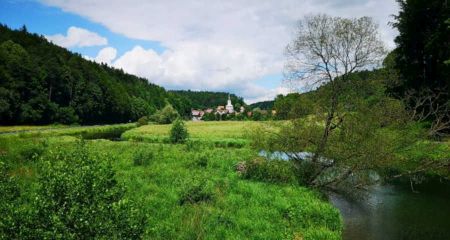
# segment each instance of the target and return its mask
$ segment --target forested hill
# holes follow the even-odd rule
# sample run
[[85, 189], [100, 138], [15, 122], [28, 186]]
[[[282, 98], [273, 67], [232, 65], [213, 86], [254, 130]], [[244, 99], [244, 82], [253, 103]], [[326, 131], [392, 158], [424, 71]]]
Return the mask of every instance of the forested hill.
[[269, 110], [273, 108], [274, 104], [274, 100], [270, 100], [272, 101], [267, 101], [257, 102], [250, 105], [251, 110], [252, 109], [257, 108], [259, 108], [263, 110]]
[[[225, 106], [227, 103], [229, 93], [223, 92], [198, 91], [194, 91], [186, 90], [188, 91], [180, 90], [175, 91], [169, 91], [175, 94], [186, 98], [190, 101], [192, 108], [198, 109], [215, 108], [220, 105]], [[240, 107], [245, 105], [243, 98], [237, 96], [233, 94], [230, 94], [230, 97], [234, 106]]]
[[35, 34], [28, 33], [25, 27], [19, 30], [13, 30], [4, 25], [0, 25], [0, 124], [24, 124], [73, 123], [88, 124], [113, 123], [133, 121], [142, 116], [150, 114], [159, 109], [169, 102], [182, 114], [190, 109], [176, 95], [168, 93], [164, 88], [150, 83], [145, 79], [128, 74], [120, 70], [86, 60], [82, 56], [50, 43], [42, 36]]

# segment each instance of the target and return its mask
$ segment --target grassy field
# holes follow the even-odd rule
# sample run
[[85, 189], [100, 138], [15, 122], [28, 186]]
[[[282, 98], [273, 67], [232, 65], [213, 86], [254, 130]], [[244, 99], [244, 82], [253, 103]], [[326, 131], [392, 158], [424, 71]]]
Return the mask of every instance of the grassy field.
[[115, 137], [119, 138], [123, 132], [136, 127], [136, 124], [132, 123], [128, 123], [126, 124], [104, 125], [82, 126], [74, 126], [70, 127], [61, 125], [60, 127], [42, 126], [30, 127], [32, 126], [14, 126], [2, 127], [5, 131], [0, 133], [7, 136], [17, 136], [21, 138], [39, 138], [61, 136], [78, 136], [82, 137], [86, 139], [103, 138], [111, 138]]
[[[194, 142], [209, 143], [219, 147], [222, 146], [237, 147], [241, 147], [249, 143], [247, 135], [248, 131], [254, 127], [258, 126], [261, 122], [245, 121], [202, 122], [190, 122], [185, 123], [189, 133], [189, 140]], [[157, 143], [167, 143], [169, 139], [169, 133], [171, 125], [146, 125], [131, 130], [124, 133], [121, 137], [127, 140]]]
[[22, 126], [0, 126], [0, 133], [8, 133], [12, 132], [29, 131], [36, 130], [53, 129], [69, 127], [65, 125], [52, 125], [34, 126], [30, 126], [24, 125]]
[[[127, 197], [140, 203], [140, 210], [145, 213], [147, 221], [144, 239], [341, 239], [342, 222], [338, 210], [333, 207], [317, 193], [293, 183], [270, 182], [246, 179], [236, 170], [236, 166], [241, 162], [257, 158], [257, 152], [246, 145], [237, 148], [224, 146], [218, 147], [214, 144], [167, 144], [163, 142], [127, 141], [138, 136], [155, 136], [161, 138], [167, 137], [171, 125], [150, 125], [132, 129], [122, 134], [124, 141], [113, 141], [102, 139], [95, 139], [103, 136], [105, 132], [114, 132], [118, 129], [131, 128], [131, 125], [106, 126], [77, 129], [64, 129], [44, 131], [40, 134], [10, 134], [0, 136], [0, 153], [14, 166], [10, 173], [22, 179], [22, 187], [24, 192], [32, 191], [33, 182], [39, 174], [39, 164], [60, 149], [73, 149], [79, 141], [76, 136], [84, 131], [89, 132], [92, 140], [84, 141], [90, 155], [101, 156], [102, 161], [111, 161], [118, 180], [127, 190]], [[251, 122], [189, 122], [187, 125], [191, 138], [206, 143], [210, 141], [215, 142], [223, 138], [238, 141], [247, 141], [245, 131], [259, 123]], [[197, 193], [193, 189], [200, 189], [203, 197], [194, 201], [186, 195]]]

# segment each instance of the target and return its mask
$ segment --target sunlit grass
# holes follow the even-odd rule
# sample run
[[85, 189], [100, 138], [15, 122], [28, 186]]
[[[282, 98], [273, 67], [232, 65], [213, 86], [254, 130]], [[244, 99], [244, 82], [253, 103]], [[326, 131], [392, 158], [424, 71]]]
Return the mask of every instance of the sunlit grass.
[[0, 126], [0, 133], [7, 132], [27, 131], [34, 130], [55, 129], [60, 128], [65, 128], [69, 126], [65, 125], [52, 125], [34, 126], [23, 125], [21, 126]]
[[[303, 239], [340, 239], [342, 220], [337, 210], [317, 193], [294, 183], [271, 183], [245, 179], [236, 170], [237, 163], [254, 159], [257, 155], [256, 151], [248, 147], [236, 148], [218, 148], [204, 144], [193, 147], [188, 144], [171, 144], [124, 141], [116, 142], [102, 139], [84, 141], [90, 154], [101, 155], [100, 159], [111, 161], [117, 173], [117, 178], [127, 189], [126, 197], [138, 201], [148, 220], [144, 239]], [[0, 138], [0, 149], [8, 161], [15, 161], [13, 173], [24, 180], [24, 191], [32, 187], [35, 176], [39, 175], [39, 162], [46, 159], [56, 148], [69, 149], [74, 148], [78, 140], [68, 128], [57, 132], [21, 137], [17, 134]], [[235, 139], [245, 139], [245, 130], [261, 123], [251, 122], [220, 122], [196, 123], [190, 122], [186, 124], [190, 132], [197, 139], [224, 138]], [[195, 186], [201, 186], [208, 199], [185, 202], [179, 200]], [[137, 129], [136, 133], [155, 134], [162, 136], [169, 133], [170, 125], [159, 126], [150, 125]], [[136, 158], [147, 157], [144, 164], [137, 164]], [[115, 125], [93, 128], [89, 131], [111, 128]]]

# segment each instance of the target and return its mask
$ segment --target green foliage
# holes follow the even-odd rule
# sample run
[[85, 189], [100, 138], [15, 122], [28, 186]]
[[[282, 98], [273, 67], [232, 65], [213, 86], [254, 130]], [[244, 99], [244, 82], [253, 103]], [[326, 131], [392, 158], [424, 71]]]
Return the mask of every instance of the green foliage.
[[188, 183], [180, 197], [179, 202], [180, 205], [189, 204], [196, 204], [204, 202], [208, 202], [213, 200], [213, 194], [207, 181], [204, 180], [200, 181], [199, 180]]
[[[86, 198], [84, 194], [115, 196], [122, 195], [120, 206], [112, 208], [109, 212], [115, 213], [106, 222], [98, 220], [92, 227], [96, 227], [102, 222], [104, 227], [113, 226], [115, 230], [105, 230], [103, 235], [97, 234], [98, 238], [122, 239], [131, 232], [110, 236], [111, 232], [124, 231], [132, 226], [139, 226], [145, 229], [143, 239], [280, 239], [301, 236], [305, 239], [309, 236], [340, 236], [342, 225], [338, 215], [325, 216], [333, 207], [312, 191], [295, 184], [275, 184], [265, 181], [243, 179], [233, 169], [237, 162], [244, 162], [255, 157], [256, 152], [245, 145], [241, 148], [216, 148], [214, 142], [244, 141], [243, 130], [262, 123], [256, 122], [222, 122], [190, 122], [186, 124], [190, 131], [195, 136], [194, 149], [186, 152], [187, 145], [121, 141], [85, 140], [86, 147], [77, 151], [75, 137], [62, 135], [81, 131], [75, 128], [52, 130], [51, 136], [46, 130], [41, 130], [42, 138], [26, 133], [22, 138], [14, 134], [0, 136], [0, 153], [8, 154], [8, 162], [14, 162], [16, 158], [9, 155], [20, 154], [23, 144], [33, 144], [44, 138], [48, 139], [48, 147], [40, 157], [41, 161], [15, 163], [6, 175], [20, 181], [16, 185], [21, 191], [14, 201], [0, 201], [0, 208], [12, 210], [10, 215], [1, 213], [0, 226], [8, 219], [12, 219], [5, 228], [10, 235], [5, 235], [9, 239], [45, 238], [44, 234], [53, 229], [61, 230], [54, 225], [63, 221], [62, 210], [51, 213], [41, 219], [36, 215], [35, 198], [47, 190], [39, 188], [46, 183], [54, 193], [57, 185], [60, 192], [54, 196], [62, 196], [63, 191], [71, 203], [78, 199], [85, 200], [80, 208], [71, 208], [64, 216], [72, 216], [84, 209], [95, 209], [108, 203], [107, 198]], [[287, 209], [300, 203], [311, 212], [317, 211], [309, 225], [292, 224], [285, 218]], [[171, 125], [148, 125], [129, 131], [139, 136], [147, 137], [154, 135], [168, 138]], [[156, 161], [136, 167], [132, 167], [136, 154], [142, 151], [143, 156], [147, 153], [154, 153]], [[82, 157], [70, 157], [78, 151], [86, 151], [89, 160], [96, 162], [88, 166], [77, 163], [82, 160], [74, 160]], [[334, 217], [336, 224], [341, 224], [340, 230], [332, 230], [323, 224], [330, 224], [322, 219]], [[100, 169], [115, 169], [113, 178], [103, 177], [107, 174], [93, 174], [93, 170]], [[42, 181], [47, 176], [55, 176], [59, 180], [66, 182], [57, 184], [56, 180], [49, 183]], [[81, 127], [85, 131], [114, 127], [112, 126], [97, 126], [89, 128]], [[127, 211], [130, 201], [140, 203], [138, 209], [131, 203], [133, 211]], [[87, 221], [105, 216], [105, 212], [99, 212], [99, 217], [88, 215]], [[310, 221], [298, 213], [296, 222]], [[145, 222], [126, 219], [141, 219], [141, 212], [145, 212]], [[100, 183], [94, 187], [91, 179], [100, 179]], [[44, 202], [57, 202], [49, 193], [45, 195], [53, 200]], [[76, 221], [79, 228], [86, 227], [82, 222]], [[59, 234], [48, 237], [70, 238]], [[24, 168], [31, 173], [25, 176]], [[111, 183], [111, 188], [102, 187]], [[46, 230], [43, 225], [52, 226]], [[82, 186], [92, 186], [85, 190]], [[90, 207], [90, 202], [98, 204]], [[50, 215], [57, 216], [50, 220]]]
[[257, 158], [250, 161], [245, 162], [245, 169], [243, 172], [242, 176], [247, 179], [251, 179], [273, 183], [296, 183], [296, 178], [293, 166], [291, 162], [279, 160], [267, 160], [263, 158]]
[[133, 157], [133, 162], [134, 166], [146, 166], [150, 164], [154, 159], [155, 157], [153, 152], [149, 150], [145, 149], [144, 149], [137, 151]]
[[5, 124], [47, 124], [55, 122], [67, 124], [77, 123], [86, 124], [113, 123], [135, 121], [140, 117], [150, 115], [164, 106], [167, 101], [173, 103], [179, 111], [186, 112], [187, 104], [182, 106], [183, 100], [178, 96], [166, 92], [163, 88], [150, 83], [145, 79], [125, 73], [121, 70], [112, 68], [104, 64], [100, 64], [84, 59], [81, 55], [74, 53], [50, 43], [44, 37], [18, 30], [12, 30], [0, 24], [0, 123]]
[[62, 124], [70, 124], [77, 123], [79, 120], [79, 118], [75, 111], [72, 107], [59, 107], [55, 115], [55, 121]]
[[26, 161], [33, 161], [38, 159], [45, 151], [48, 146], [48, 142], [46, 141], [35, 141], [37, 142], [33, 142], [30, 144], [23, 144], [20, 150], [20, 154], [21, 158], [22, 159]]
[[304, 117], [312, 113], [314, 106], [312, 98], [313, 98], [312, 94], [304, 94], [292, 93], [285, 96], [281, 95], [277, 96], [274, 103], [274, 109], [276, 109], [276, 119], [280, 120], [293, 119]]
[[154, 121], [160, 124], [169, 124], [176, 120], [176, 119], [180, 117], [179, 113], [169, 104], [168, 104], [161, 110], [156, 111], [156, 113], [151, 116], [149, 120]]
[[170, 131], [170, 139], [171, 143], [183, 143], [187, 140], [188, 136], [189, 136], [188, 131], [184, 123], [181, 119], [178, 119], [173, 122], [172, 127]]
[[20, 223], [20, 215], [24, 213], [19, 210], [19, 201], [21, 196], [18, 181], [18, 179], [10, 174], [11, 169], [5, 160], [4, 156], [0, 156], [0, 212], [1, 216], [0, 223], [0, 238], [5, 239], [9, 237], [13, 238], [17, 238], [21, 235], [17, 227]]
[[142, 116], [144, 117], [140, 117], [137, 122], [137, 125], [138, 127], [143, 126], [148, 124], [149, 120], [147, 116]]
[[[295, 204], [290, 206], [286, 209], [285, 216], [291, 225], [296, 225], [304, 229], [310, 229], [303, 234], [304, 239], [331, 239], [340, 239], [340, 236], [335, 232], [339, 232], [342, 225], [342, 220], [340, 217], [339, 211], [337, 209], [333, 209], [324, 204], [309, 205], [301, 203], [299, 204]], [[319, 225], [325, 227], [319, 228], [310, 228]]]
[[394, 25], [400, 33], [395, 40], [397, 47], [395, 51], [396, 55], [396, 67], [399, 71], [400, 75], [401, 85], [396, 89], [398, 94], [403, 95], [408, 89], [414, 89], [418, 91], [425, 88], [434, 90], [438, 88], [448, 90], [450, 86], [450, 66], [444, 63], [450, 58], [450, 40], [448, 36], [450, 35], [450, 29], [447, 23], [450, 10], [446, 1], [439, 0], [419, 1], [408, 0], [406, 1], [397, 1], [400, 6], [400, 11], [396, 18]]
[[[182, 97], [186, 98], [192, 104], [188, 107], [190, 112], [190, 108], [199, 109], [205, 109], [210, 108], [215, 109], [217, 106], [224, 105], [227, 103], [229, 93], [222, 92], [194, 91], [186, 90], [188, 91], [170, 91], [173, 93]], [[237, 96], [233, 94], [230, 94], [230, 97], [233, 104], [240, 104], [241, 106], [245, 105], [243, 98]]]
[[[261, 101], [263, 102], [259, 102], [251, 104], [249, 106], [250, 109], [259, 108], [263, 110], [271, 110], [274, 106], [274, 101]], [[236, 108], [237, 110], [239, 109], [237, 108]]]
[[208, 156], [204, 154], [202, 154], [198, 156], [197, 157], [195, 160], [195, 165], [201, 168], [206, 168], [208, 165]]
[[261, 109], [257, 108], [256, 108], [252, 110], [252, 120], [259, 121], [261, 121], [263, 118], [263, 114]]
[[81, 144], [75, 150], [67, 152], [67, 150], [59, 150], [48, 157], [40, 169], [39, 187], [34, 205], [38, 221], [35, 224], [35, 237], [50, 238], [80, 239], [95, 238], [111, 238], [138, 239], [143, 234], [145, 221], [139, 210], [135, 208], [132, 202], [124, 197], [125, 190], [116, 180], [114, 170], [107, 159], [90, 156]]

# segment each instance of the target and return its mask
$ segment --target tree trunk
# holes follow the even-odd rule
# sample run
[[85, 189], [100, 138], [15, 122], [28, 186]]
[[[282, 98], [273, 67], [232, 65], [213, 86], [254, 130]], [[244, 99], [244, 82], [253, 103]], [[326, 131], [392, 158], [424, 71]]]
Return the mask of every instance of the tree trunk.
[[334, 90], [331, 100], [331, 103], [330, 110], [328, 111], [324, 129], [322, 137], [312, 159], [312, 162], [316, 163], [319, 159], [320, 155], [324, 152], [328, 139], [329, 135], [331, 131], [331, 125], [333, 120], [335, 116], [336, 109], [338, 104], [337, 94]]
[[338, 103], [338, 95], [335, 90], [333, 93], [331, 100], [330, 110], [328, 111], [324, 129], [322, 137], [314, 154], [311, 160], [313, 163], [315, 167], [314, 168], [314, 172], [311, 176], [309, 180], [309, 184], [315, 182], [316, 178], [321, 175], [321, 173], [329, 167], [321, 164], [319, 162], [320, 157], [324, 153], [327, 143], [331, 130], [332, 126], [332, 122], [334, 118]]

